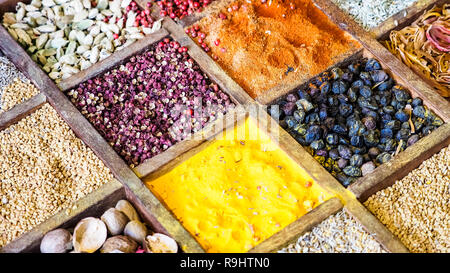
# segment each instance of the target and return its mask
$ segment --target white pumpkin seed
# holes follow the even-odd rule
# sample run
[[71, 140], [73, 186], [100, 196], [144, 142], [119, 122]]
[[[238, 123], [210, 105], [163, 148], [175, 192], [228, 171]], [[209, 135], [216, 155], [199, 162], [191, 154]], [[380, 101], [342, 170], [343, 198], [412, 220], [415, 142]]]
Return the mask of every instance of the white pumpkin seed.
[[46, 7], [52, 7], [56, 5], [56, 3], [52, 0], [43, 0], [42, 3], [43, 6]]
[[77, 59], [74, 54], [68, 54], [70, 55], [65, 55], [61, 56], [61, 58], [59, 60], [61, 63], [70, 65], [74, 65], [77, 61]]
[[91, 66], [93, 64], [90, 61], [86, 60], [81, 60], [80, 63], [80, 69], [83, 70], [84, 70]]
[[100, 54], [98, 46], [96, 46], [92, 49], [91, 54], [89, 58], [89, 60], [91, 63], [95, 63], [97, 62], [99, 57], [99, 52]]
[[98, 9], [96, 8], [92, 8], [94, 9], [90, 9], [88, 14], [88, 18], [90, 19], [94, 19], [99, 13]]
[[126, 27], [132, 27], [134, 24], [136, 18], [136, 14], [132, 11], [130, 11], [127, 15]]
[[141, 33], [133, 33], [135, 34], [131, 34], [127, 36], [127, 38], [132, 39], [140, 39], [144, 38], [144, 35]]
[[82, 3], [85, 9], [89, 10], [91, 7], [91, 1], [89, 0], [83, 0]]
[[25, 9], [24, 7], [20, 7], [17, 11], [16, 16], [16, 21], [18, 22], [22, 21], [23, 17], [24, 19], [25, 13]]
[[47, 24], [48, 25], [43, 25], [36, 28], [39, 32], [44, 33], [48, 33], [56, 31], [56, 27], [55, 25]]
[[99, 0], [97, 4], [97, 8], [100, 10], [106, 9], [108, 6], [108, 0]]
[[57, 48], [58, 50], [62, 48], [61, 47], [65, 46], [68, 42], [66, 39], [62, 38], [56, 38], [52, 40], [51, 45], [53, 48]]
[[65, 54], [68, 55], [75, 53], [77, 43], [74, 41], [70, 41], [66, 49]]
[[39, 18], [38, 16], [35, 20], [38, 25], [43, 25], [47, 23], [47, 19], [45, 17], [41, 16]]
[[36, 39], [36, 45], [38, 49], [42, 49], [47, 41], [49, 37], [49, 34], [45, 33], [41, 35]]
[[31, 27], [27, 24], [23, 23], [17, 23], [13, 24], [9, 27], [16, 29], [21, 29], [25, 30], [30, 28]]
[[28, 12], [37, 11], [38, 9], [38, 8], [32, 5], [25, 5], [25, 10]]
[[93, 38], [92, 35], [88, 34], [88, 36], [87, 34], [83, 40], [83, 44], [82, 42], [83, 45], [91, 46], [93, 42]]
[[109, 24], [108, 26], [109, 30], [110, 30], [114, 33], [119, 34], [120, 30], [118, 26], [115, 24]]
[[87, 10], [83, 10], [75, 14], [74, 19], [73, 17], [73, 22], [79, 22], [87, 18], [88, 18], [88, 16], [89, 12]]
[[78, 45], [76, 52], [76, 53], [81, 55], [90, 49], [90, 47], [83, 45], [79, 46]]
[[130, 4], [132, 0], [122, 0], [121, 5], [122, 8], [126, 8], [129, 4], [130, 6]]
[[30, 4], [38, 8], [40, 8], [42, 6], [42, 2], [39, 0], [32, 0]]
[[105, 9], [101, 11], [101, 14], [107, 17], [113, 16], [114, 13], [109, 9]]
[[93, 45], [97, 45], [100, 44], [101, 41], [105, 36], [106, 38], [106, 34], [105, 33], [101, 33], [99, 34], [94, 38]]
[[89, 19], [85, 19], [81, 21], [79, 21], [79, 22], [75, 24], [76, 28], [80, 30], [84, 30], [88, 28], [93, 25], [94, 21]]

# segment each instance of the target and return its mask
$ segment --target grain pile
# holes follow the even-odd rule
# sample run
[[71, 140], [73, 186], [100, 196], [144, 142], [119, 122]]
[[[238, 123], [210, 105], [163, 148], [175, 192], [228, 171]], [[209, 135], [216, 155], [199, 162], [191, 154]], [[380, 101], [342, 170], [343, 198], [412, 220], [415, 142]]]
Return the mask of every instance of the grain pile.
[[[367, 30], [376, 27], [384, 21], [395, 14], [407, 8], [418, 0], [404, 0], [400, 1], [394, 0], [332, 0], [332, 1], [351, 16], [361, 25]], [[406, 17], [406, 11], [402, 14]]]
[[450, 154], [450, 145], [424, 162], [400, 181], [396, 181], [394, 185], [379, 192], [369, 198], [364, 204], [380, 221], [408, 247], [411, 252], [450, 252], [450, 231], [449, 227], [450, 219], [450, 174], [449, 170]]
[[363, 227], [358, 223], [346, 212], [343, 210], [329, 217], [309, 232], [300, 237], [296, 242], [279, 251], [279, 253], [383, 253], [385, 252], [379, 243], [374, 239], [372, 235], [364, 231]]
[[30, 84], [28, 80], [24, 81], [20, 80], [19, 78], [15, 78], [11, 84], [6, 87], [3, 91], [2, 96], [0, 100], [1, 104], [0, 114], [1, 113], [10, 109], [14, 106], [23, 102], [31, 98], [39, 93], [39, 91], [34, 85]]
[[78, 139], [50, 105], [46, 104], [34, 113], [6, 129], [0, 132], [0, 234], [0, 247], [1, 247], [42, 222], [63, 208], [73, 207], [73, 202], [93, 191], [103, 184], [112, 179], [110, 172], [91, 150]]
[[[19, 71], [17, 69], [6, 57], [5, 58], [1, 52], [0, 59], [0, 111], [5, 111], [4, 100], [5, 102], [4, 96], [5, 90], [9, 85], [13, 83], [16, 78], [17, 78], [25, 82], [27, 80], [23, 74]], [[6, 103], [9, 104], [11, 107], [11, 103]], [[17, 94], [15, 97], [18, 98]]]

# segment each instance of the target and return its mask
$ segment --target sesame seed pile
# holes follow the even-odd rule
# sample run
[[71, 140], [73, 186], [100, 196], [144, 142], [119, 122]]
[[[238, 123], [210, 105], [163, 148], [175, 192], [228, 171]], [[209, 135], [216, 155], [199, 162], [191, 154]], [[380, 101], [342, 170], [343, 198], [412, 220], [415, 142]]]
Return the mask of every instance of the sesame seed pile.
[[14, 94], [14, 88], [9, 86], [15, 83], [15, 79], [19, 79], [24, 82], [29, 82], [21, 72], [17, 70], [17, 69], [0, 51], [0, 112], [5, 111], [13, 106], [25, 96], [22, 96], [28, 94]]
[[331, 216], [312, 229], [312, 231], [306, 233], [298, 239], [296, 243], [294, 243], [279, 251], [279, 253], [382, 253], [386, 252], [371, 234], [367, 233], [360, 224], [353, 219], [345, 210], [342, 210], [336, 214]]
[[72, 207], [74, 202], [97, 188], [112, 179], [112, 175], [102, 162], [73, 132], [48, 103], [26, 118], [0, 132], [0, 248], [47, 219], [63, 208]]
[[400, 239], [411, 252], [450, 252], [450, 170], [450, 145], [424, 162], [417, 168], [402, 179], [391, 186], [371, 196], [364, 204], [388, 229]]

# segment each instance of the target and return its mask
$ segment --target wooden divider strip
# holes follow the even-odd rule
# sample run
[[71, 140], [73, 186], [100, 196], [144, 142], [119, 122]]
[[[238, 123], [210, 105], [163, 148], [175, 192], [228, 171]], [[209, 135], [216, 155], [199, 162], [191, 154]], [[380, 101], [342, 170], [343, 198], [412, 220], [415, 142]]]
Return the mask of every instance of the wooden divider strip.
[[46, 96], [42, 93], [40, 93], [22, 103], [16, 105], [7, 111], [0, 114], [0, 131], [13, 124], [17, 122], [23, 118], [29, 115], [41, 107], [46, 101]]

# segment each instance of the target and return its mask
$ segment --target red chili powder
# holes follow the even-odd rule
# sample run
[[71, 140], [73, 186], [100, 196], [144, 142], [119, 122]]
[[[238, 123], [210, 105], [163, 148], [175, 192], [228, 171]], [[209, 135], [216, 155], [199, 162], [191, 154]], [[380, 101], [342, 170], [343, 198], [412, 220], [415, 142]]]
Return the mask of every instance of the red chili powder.
[[[206, 37], [203, 41], [211, 50], [210, 52], [224, 70], [254, 98], [281, 83], [286, 84], [302, 82], [326, 69], [332, 64], [341, 60], [350, 52], [354, 52], [360, 45], [356, 40], [333, 24], [310, 0], [269, 0], [264, 1], [258, 0], [236, 1], [225, 7], [219, 12], [202, 19], [197, 24]], [[198, 37], [194, 39], [198, 42]]]

